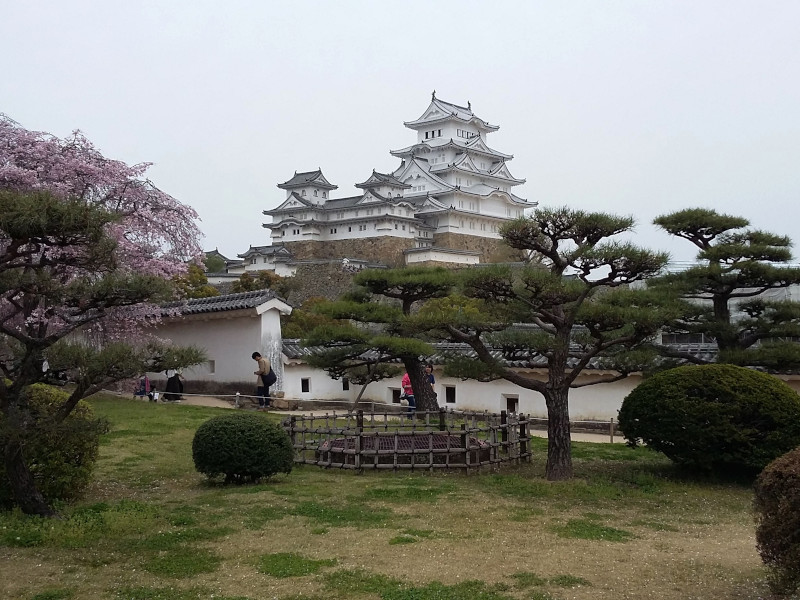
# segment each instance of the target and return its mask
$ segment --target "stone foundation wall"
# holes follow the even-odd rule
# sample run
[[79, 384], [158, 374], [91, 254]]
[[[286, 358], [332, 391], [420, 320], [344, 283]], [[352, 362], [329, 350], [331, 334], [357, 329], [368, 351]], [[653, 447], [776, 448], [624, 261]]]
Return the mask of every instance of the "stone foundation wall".
[[341, 240], [286, 242], [284, 246], [292, 252], [296, 260], [354, 258], [381, 263], [394, 267], [405, 265], [403, 251], [414, 247], [414, 239], [388, 236], [377, 237]]
[[502, 239], [495, 239], [461, 234], [443, 233], [434, 235], [434, 246], [459, 250], [477, 251], [481, 253], [480, 258], [481, 263], [513, 262], [522, 260], [522, 252], [509, 247]]
[[298, 288], [292, 295], [292, 303], [297, 306], [301, 305], [310, 297], [322, 297], [332, 300], [336, 300], [351, 287], [354, 272], [342, 270], [341, 264], [335, 263], [323, 264], [300, 265], [294, 277], [299, 284]]

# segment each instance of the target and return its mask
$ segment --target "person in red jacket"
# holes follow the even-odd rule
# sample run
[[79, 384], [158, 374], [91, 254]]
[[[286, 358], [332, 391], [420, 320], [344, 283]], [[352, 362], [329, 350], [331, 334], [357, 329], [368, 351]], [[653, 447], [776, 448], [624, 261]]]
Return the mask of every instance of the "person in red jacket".
[[415, 398], [414, 391], [412, 387], [409, 374], [406, 372], [403, 377], [401, 381], [401, 385], [403, 392], [405, 396], [408, 401], [408, 413], [412, 415], [415, 411]]

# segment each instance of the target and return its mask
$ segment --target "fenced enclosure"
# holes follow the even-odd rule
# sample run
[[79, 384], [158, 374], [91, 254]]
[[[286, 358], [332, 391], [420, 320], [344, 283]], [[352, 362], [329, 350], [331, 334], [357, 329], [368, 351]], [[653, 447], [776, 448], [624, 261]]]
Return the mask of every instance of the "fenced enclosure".
[[530, 422], [526, 415], [505, 412], [499, 414], [441, 409], [437, 411], [418, 411], [412, 415], [389, 412], [366, 412], [327, 413], [323, 415], [291, 416], [282, 422], [296, 451], [295, 462], [325, 467], [360, 470], [367, 469], [475, 469], [507, 462], [531, 461]]

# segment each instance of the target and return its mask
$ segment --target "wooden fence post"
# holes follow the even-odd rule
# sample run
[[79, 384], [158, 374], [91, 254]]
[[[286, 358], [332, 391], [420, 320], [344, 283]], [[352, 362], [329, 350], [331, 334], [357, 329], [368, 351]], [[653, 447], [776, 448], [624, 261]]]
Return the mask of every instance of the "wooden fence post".
[[615, 429], [614, 423], [614, 419], [613, 416], [610, 420], [610, 429], [609, 427], [610, 435], [610, 441], [613, 445], [614, 441]]
[[520, 417], [519, 434], [520, 456], [526, 459], [527, 463], [531, 461], [529, 433], [529, 422], [523, 413]]
[[445, 431], [446, 429], [446, 409], [442, 408], [439, 408], [439, 431]]
[[295, 432], [296, 415], [291, 415], [289, 421], [289, 436], [293, 447], [296, 447], [296, 430]]
[[469, 451], [469, 437], [466, 431], [466, 424], [461, 424], [461, 446], [464, 450], [465, 471], [469, 471], [470, 462]]
[[506, 454], [510, 453], [509, 452], [508, 443], [508, 431], [507, 427], [508, 423], [508, 415], [506, 410], [502, 410], [500, 414], [501, 434], [501, 446]]
[[[356, 414], [356, 434], [354, 442], [354, 466], [357, 471], [361, 471], [362, 465], [362, 454], [361, 456], [362, 449], [363, 419], [363, 410], [359, 409]], [[346, 461], [346, 456], [342, 458]]]

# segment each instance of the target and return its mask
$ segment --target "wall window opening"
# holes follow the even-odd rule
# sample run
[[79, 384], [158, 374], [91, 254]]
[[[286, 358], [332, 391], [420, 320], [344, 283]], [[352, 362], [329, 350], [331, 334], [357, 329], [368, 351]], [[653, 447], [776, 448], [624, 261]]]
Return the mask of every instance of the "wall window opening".
[[456, 403], [456, 387], [452, 386], [444, 385], [445, 395], [445, 399], [446, 403], [451, 404]]

